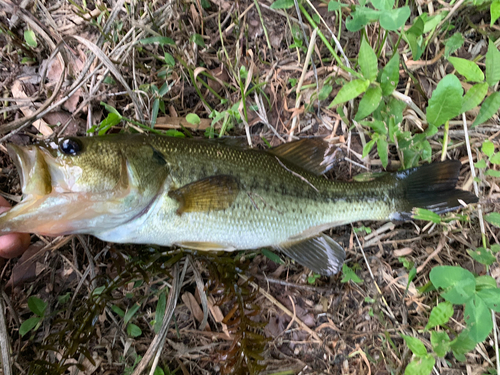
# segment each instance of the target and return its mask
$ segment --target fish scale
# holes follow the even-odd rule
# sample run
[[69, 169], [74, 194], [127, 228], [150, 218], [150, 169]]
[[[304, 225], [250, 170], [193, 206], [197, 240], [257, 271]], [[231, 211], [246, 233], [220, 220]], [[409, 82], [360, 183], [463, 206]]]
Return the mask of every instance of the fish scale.
[[366, 182], [328, 181], [322, 174], [332, 167], [334, 160], [331, 146], [319, 139], [307, 139], [290, 143], [268, 151], [243, 148], [224, 141], [210, 141], [137, 134], [98, 137], [66, 138], [59, 142], [42, 143], [23, 148], [11, 145], [7, 147], [21, 175], [24, 197], [22, 203], [0, 216], [0, 232], [28, 232], [53, 236], [72, 233], [90, 234], [106, 241], [122, 243], [154, 244], [164, 246], [174, 245], [201, 250], [234, 250], [274, 247], [316, 272], [329, 276], [339, 271], [346, 256], [343, 248], [322, 232], [335, 226], [362, 220], [410, 219], [414, 207], [422, 207], [441, 213], [461, 207], [461, 202], [471, 203], [478, 199], [468, 192], [455, 189], [461, 164], [453, 161], [432, 164], [396, 173], [388, 173]]

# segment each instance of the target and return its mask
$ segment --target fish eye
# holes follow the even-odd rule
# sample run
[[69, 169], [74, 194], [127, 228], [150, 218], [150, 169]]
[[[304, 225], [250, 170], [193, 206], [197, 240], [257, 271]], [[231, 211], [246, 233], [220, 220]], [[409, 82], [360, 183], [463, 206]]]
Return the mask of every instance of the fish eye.
[[74, 156], [81, 152], [83, 148], [81, 141], [75, 138], [64, 138], [61, 143], [60, 141], [59, 147], [60, 151], [64, 154], [72, 156]]

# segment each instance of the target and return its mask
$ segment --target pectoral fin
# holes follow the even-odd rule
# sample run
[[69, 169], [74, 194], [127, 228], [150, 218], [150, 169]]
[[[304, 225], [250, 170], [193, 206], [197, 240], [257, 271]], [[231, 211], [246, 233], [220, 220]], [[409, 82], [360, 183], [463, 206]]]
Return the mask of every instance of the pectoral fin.
[[278, 250], [281, 251], [291, 258], [315, 272], [325, 276], [330, 276], [336, 274], [341, 270], [345, 257], [345, 251], [338, 243], [326, 235], [321, 234], [318, 236], [297, 242], [285, 243], [274, 247]]
[[239, 188], [237, 180], [233, 176], [225, 175], [218, 175], [205, 178], [186, 185], [178, 189], [169, 192], [168, 196], [178, 201], [179, 205], [177, 212], [178, 216], [186, 212], [205, 212], [221, 210], [229, 208], [236, 198], [239, 192]]

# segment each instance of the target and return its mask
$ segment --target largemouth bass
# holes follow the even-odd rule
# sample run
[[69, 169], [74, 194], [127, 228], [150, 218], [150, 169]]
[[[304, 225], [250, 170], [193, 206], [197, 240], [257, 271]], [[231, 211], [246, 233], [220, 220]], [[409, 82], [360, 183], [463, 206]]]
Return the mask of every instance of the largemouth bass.
[[388, 173], [368, 182], [348, 182], [330, 181], [321, 175], [330, 168], [333, 161], [332, 151], [327, 143], [317, 139], [307, 139], [286, 144], [269, 151], [246, 149], [220, 142], [148, 135], [110, 135], [101, 137], [74, 137], [24, 147], [6, 145], [20, 174], [23, 193], [22, 202], [0, 216], [0, 233], [24, 232], [50, 236], [79, 233], [93, 235], [104, 241], [182, 247], [201, 250], [232, 250], [274, 247], [321, 275], [331, 275], [339, 272], [345, 257], [344, 248], [322, 232], [332, 227], [363, 220], [409, 220], [415, 207], [426, 208], [441, 214], [478, 200], [472, 193], [455, 189], [461, 164], [457, 161], [436, 163], [395, 173]]

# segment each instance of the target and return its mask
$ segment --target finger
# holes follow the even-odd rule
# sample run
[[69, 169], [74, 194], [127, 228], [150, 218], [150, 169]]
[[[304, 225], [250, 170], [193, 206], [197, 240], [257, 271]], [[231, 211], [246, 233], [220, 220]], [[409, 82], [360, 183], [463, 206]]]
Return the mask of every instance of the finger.
[[[30, 235], [26, 233], [12, 233], [0, 236], [0, 257], [7, 258], [14, 258], [19, 256], [29, 247], [30, 243]], [[4, 198], [0, 196], [0, 214], [9, 210], [11, 206]]]
[[[11, 205], [10, 204], [6, 199], [1, 196], [0, 197], [0, 213], [2, 213], [9, 209], [10, 209]], [[5, 209], [6, 208], [8, 209]]]
[[26, 250], [29, 246], [31, 241], [30, 235], [26, 233], [12, 233], [0, 236], [0, 257], [9, 259], [21, 256]]

